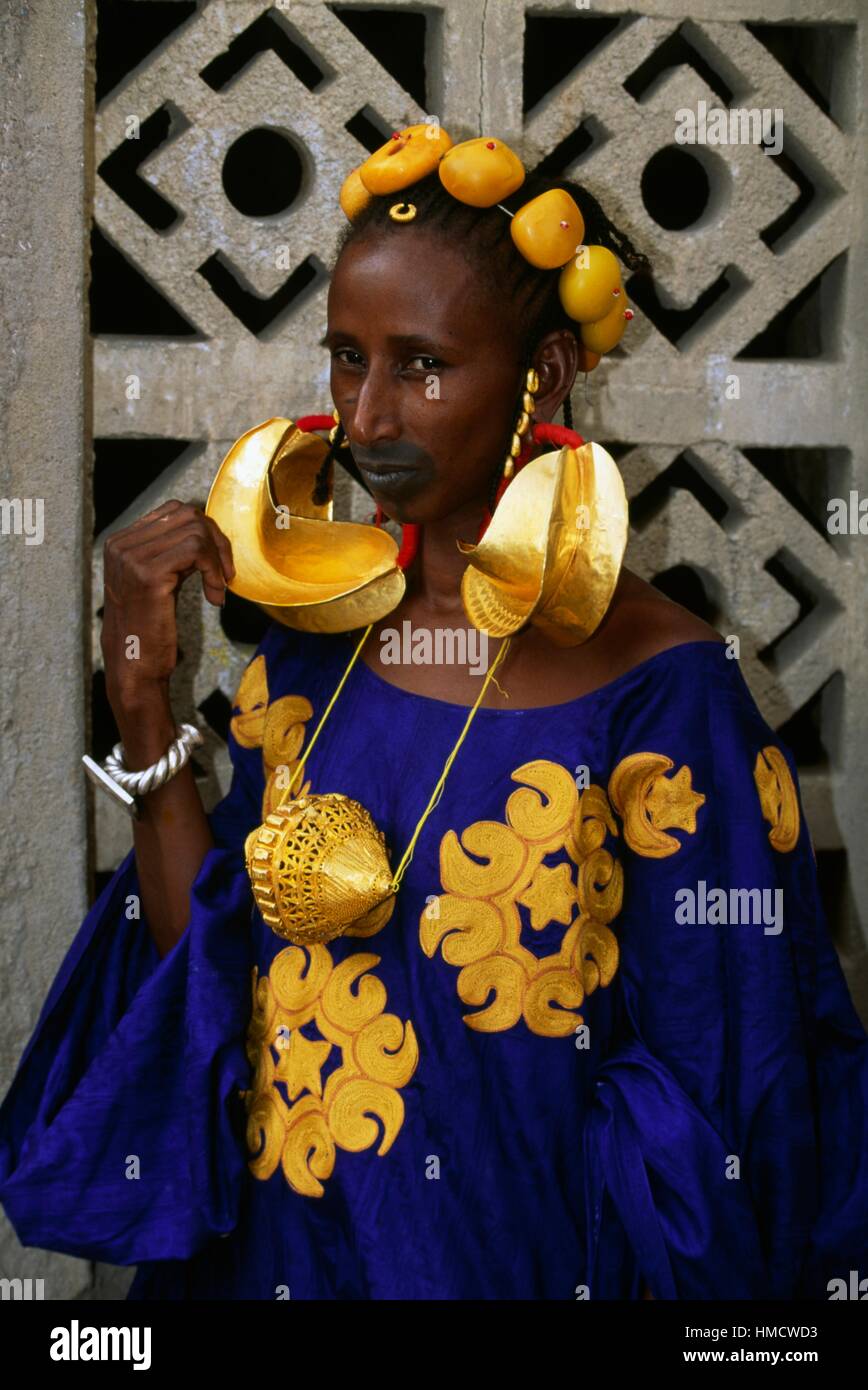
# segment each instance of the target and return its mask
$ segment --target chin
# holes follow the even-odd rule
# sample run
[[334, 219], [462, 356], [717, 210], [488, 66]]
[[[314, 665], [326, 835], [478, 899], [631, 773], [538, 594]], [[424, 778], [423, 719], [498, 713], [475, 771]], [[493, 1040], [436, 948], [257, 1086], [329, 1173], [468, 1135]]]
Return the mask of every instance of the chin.
[[379, 505], [387, 518], [401, 526], [412, 524], [419, 525], [439, 519], [439, 509], [431, 506], [432, 498], [421, 494], [413, 497], [399, 498], [392, 495], [373, 494], [375, 503]]

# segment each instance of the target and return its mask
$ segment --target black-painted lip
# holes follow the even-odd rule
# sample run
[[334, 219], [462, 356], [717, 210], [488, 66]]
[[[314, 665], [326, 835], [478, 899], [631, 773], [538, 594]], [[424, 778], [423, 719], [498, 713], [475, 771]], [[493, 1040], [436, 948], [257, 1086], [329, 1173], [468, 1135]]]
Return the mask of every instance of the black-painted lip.
[[357, 464], [361, 470], [375, 476], [382, 474], [405, 473], [419, 471], [414, 467], [410, 467], [399, 465], [380, 465], [374, 466], [363, 463]]
[[381, 482], [408, 479], [419, 475], [420, 470], [416, 468], [395, 466], [374, 468], [361, 463], [357, 465], [360, 471], [370, 480], [376, 482]]

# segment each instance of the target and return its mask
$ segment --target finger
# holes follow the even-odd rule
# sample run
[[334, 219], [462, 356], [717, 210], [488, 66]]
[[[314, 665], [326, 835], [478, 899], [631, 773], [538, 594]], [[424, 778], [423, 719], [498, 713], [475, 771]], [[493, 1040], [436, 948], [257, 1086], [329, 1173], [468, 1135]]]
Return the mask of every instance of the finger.
[[149, 520], [141, 518], [139, 522], [119, 533], [114, 540], [113, 549], [118, 553], [126, 553], [154, 541], [161, 542], [165, 537], [191, 525], [197, 516], [197, 511], [189, 504], [184, 503]]
[[169, 515], [186, 505], [178, 499], [168, 499], [138, 518], [125, 529], [132, 530]]
[[213, 518], [205, 516], [205, 520], [208, 524], [219, 553], [224, 573], [227, 583], [236, 575], [236, 569], [233, 561], [231, 544], [228, 538], [221, 530]]
[[180, 582], [196, 569], [201, 573], [204, 596], [216, 606], [222, 606], [225, 595], [226, 585], [217, 548], [209, 534], [197, 527], [174, 547], [160, 554], [161, 568], [165, 566], [164, 572], [175, 573]]

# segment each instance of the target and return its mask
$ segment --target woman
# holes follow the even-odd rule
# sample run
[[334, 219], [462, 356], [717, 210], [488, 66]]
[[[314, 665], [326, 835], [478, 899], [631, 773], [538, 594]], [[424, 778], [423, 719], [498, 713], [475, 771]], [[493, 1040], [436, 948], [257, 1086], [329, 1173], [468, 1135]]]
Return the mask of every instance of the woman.
[[[513, 637], [463, 743], [459, 737], [482, 685], [478, 670], [386, 660], [395, 632], [470, 631], [460, 596], [469, 551], [503, 491], [504, 454], [533, 368], [537, 425], [564, 409], [587, 351], [558, 294], [559, 275], [528, 264], [510, 237], [510, 215], [553, 184], [532, 177], [494, 207], [463, 204], [431, 172], [401, 190], [416, 219], [390, 219], [394, 197], [372, 198], [354, 217], [333, 269], [328, 305], [331, 387], [341, 424], [331, 450], [417, 543], [400, 603], [375, 622], [311, 755], [298, 759], [345, 672], [359, 635], [269, 626], [236, 695], [229, 744], [234, 770], [230, 794], [206, 816], [189, 766], [143, 798], [132, 850], [85, 920], [53, 986], [1, 1114], [0, 1196], [23, 1242], [139, 1268], [131, 1298], [822, 1298], [868, 1251], [865, 1103], [868, 1040], [853, 1010], [824, 920], [791, 757], [764, 722], [718, 633], [623, 569], [601, 622], [580, 645], [560, 645], [532, 622]], [[229, 542], [210, 516], [174, 499], [106, 543], [103, 641], [107, 686], [130, 769], [155, 764], [176, 734], [167, 686], [176, 658], [177, 587], [198, 569], [208, 601], [219, 605], [236, 572]], [[314, 793], [340, 793], [361, 803], [384, 833], [393, 866], [412, 843], [397, 896], [327, 943], [286, 945], [255, 908], [243, 856], [245, 839], [281, 801], [289, 770]], [[560, 180], [584, 213], [586, 240], [642, 264], [584, 191]], [[747, 920], [721, 921], [720, 902], [760, 904]], [[432, 791], [456, 745], [454, 767], [426, 817]], [[140, 636], [140, 660], [125, 659], [131, 633]]]

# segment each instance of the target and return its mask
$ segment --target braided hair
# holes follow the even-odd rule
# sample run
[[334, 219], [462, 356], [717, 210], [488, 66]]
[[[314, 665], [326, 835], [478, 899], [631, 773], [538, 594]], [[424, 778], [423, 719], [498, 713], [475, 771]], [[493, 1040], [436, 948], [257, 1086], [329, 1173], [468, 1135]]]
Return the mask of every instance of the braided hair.
[[[550, 332], [564, 329], [577, 334], [577, 324], [566, 312], [559, 298], [560, 269], [542, 270], [530, 264], [512, 242], [509, 218], [503, 208], [514, 214], [528, 201], [551, 189], [563, 189], [575, 199], [585, 221], [584, 243], [605, 245], [636, 274], [650, 278], [651, 263], [609, 219], [595, 198], [582, 186], [569, 180], [531, 173], [515, 192], [491, 208], [479, 208], [463, 203], [447, 191], [436, 171], [392, 195], [375, 195], [340, 235], [332, 271], [345, 248], [364, 237], [405, 235], [407, 224], [444, 235], [498, 299], [511, 301], [517, 322], [518, 354], [523, 362], [520, 393], [540, 341]], [[339, 425], [334, 442], [319, 474], [325, 480], [334, 456], [358, 479], [362, 478], [343, 450], [340, 456], [336, 453], [344, 434]], [[388, 214], [395, 201], [412, 202], [418, 211], [412, 224], [395, 222]], [[563, 402], [564, 424], [572, 429], [572, 410], [568, 393]], [[491, 499], [493, 503], [504, 464], [501, 458], [491, 485]]]

